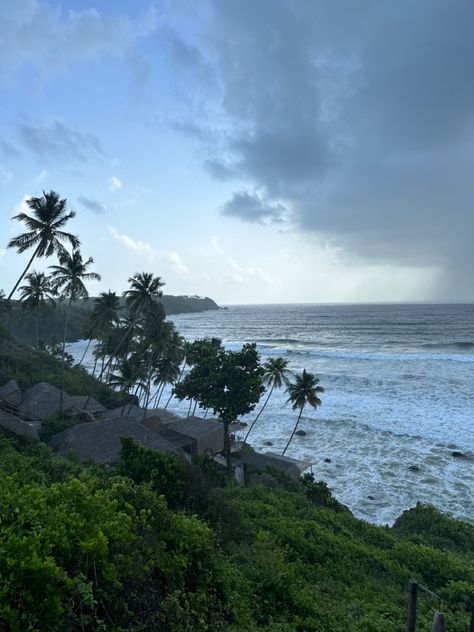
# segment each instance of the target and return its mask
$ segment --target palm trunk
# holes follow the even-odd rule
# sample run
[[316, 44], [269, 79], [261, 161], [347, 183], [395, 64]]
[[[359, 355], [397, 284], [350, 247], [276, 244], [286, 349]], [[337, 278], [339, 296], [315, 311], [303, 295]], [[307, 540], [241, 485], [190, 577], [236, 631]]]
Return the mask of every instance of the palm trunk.
[[166, 384], [167, 383], [163, 382], [159, 396], [156, 402], [156, 406], [158, 409], [159, 404], [165, 388]]
[[90, 345], [92, 341], [92, 338], [90, 338], [87, 345], [85, 350], [82, 356], [80, 361], [77, 366], [80, 366], [82, 363], [89, 349]]
[[174, 387], [173, 387], [170, 395], [168, 399], [164, 408], [164, 410], [167, 410], [168, 406], [170, 403], [174, 395]]
[[255, 424], [264, 410], [271, 396], [275, 386], [275, 384], [272, 384], [272, 386], [264, 404], [254, 420], [251, 425], [245, 436], [244, 440], [244, 444], [246, 442], [249, 435]]
[[68, 323], [71, 303], [73, 299], [69, 298], [68, 303], [66, 314], [66, 318], [65, 322], [64, 333], [62, 349], [61, 374], [61, 381], [60, 404], [60, 416], [62, 417], [63, 413], [63, 409], [64, 379], [64, 371], [65, 349], [66, 342]]
[[192, 415], [194, 416], [195, 414], [198, 403], [199, 402], [195, 401], [195, 405], [194, 406]]
[[193, 401], [193, 397], [192, 399], [191, 397], [188, 410], [187, 415], [188, 418], [190, 415], [191, 410]]
[[304, 407], [305, 406], [302, 406], [299, 413], [297, 421], [295, 425], [292, 433], [285, 448], [282, 453], [282, 456], [284, 456], [289, 446], [298, 427], [300, 420]]
[[229, 428], [230, 424], [228, 421], [224, 421], [224, 452], [226, 460], [227, 469], [227, 473], [230, 475], [232, 473], [231, 458], [231, 449], [230, 443]]
[[28, 270], [37, 254], [42, 244], [43, 243], [40, 243], [35, 250], [26, 267], [13, 288], [10, 293], [7, 299], [7, 302], [9, 302]]
[[38, 349], [39, 345], [39, 334], [38, 330], [39, 318], [39, 303], [36, 308], [36, 314], [35, 331], [35, 335], [36, 349]]

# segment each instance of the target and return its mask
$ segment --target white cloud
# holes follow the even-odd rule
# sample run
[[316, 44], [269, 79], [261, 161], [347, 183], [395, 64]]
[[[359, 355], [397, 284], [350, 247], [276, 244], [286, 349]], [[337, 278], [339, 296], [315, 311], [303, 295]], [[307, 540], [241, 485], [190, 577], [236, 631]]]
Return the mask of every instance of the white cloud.
[[116, 176], [112, 176], [108, 181], [108, 186], [110, 191], [113, 192], [122, 189], [123, 185], [122, 181], [117, 177]]
[[129, 236], [121, 233], [114, 227], [109, 227], [107, 232], [127, 249], [145, 258], [150, 264], [154, 263], [158, 263], [166, 266], [180, 277], [189, 277], [190, 271], [178, 253], [174, 251], [166, 251], [162, 252], [155, 249], [149, 244], [140, 240], [136, 240]]
[[211, 242], [213, 246], [213, 247], [218, 254], [223, 255], [224, 251], [221, 245], [219, 237], [216, 235], [212, 235], [211, 238]]
[[[158, 15], [153, 3], [147, 10], [133, 18], [126, 15], [102, 14], [96, 9], [91, 8], [80, 11], [69, 10], [63, 13], [58, 5], [51, 6], [40, 0], [3, 0], [0, 4], [0, 74], [9, 75], [25, 65], [30, 65], [45, 74], [56, 74], [63, 72], [76, 63], [99, 60], [106, 57], [125, 58], [129, 63], [131, 70], [136, 73], [138, 51], [136, 47], [138, 41], [152, 35], [158, 27]], [[144, 71], [139, 69], [142, 76]]]
[[48, 170], [44, 169], [40, 172], [40, 173], [35, 176], [32, 181], [33, 183], [38, 184], [42, 182], [48, 178], [50, 174], [49, 174]]

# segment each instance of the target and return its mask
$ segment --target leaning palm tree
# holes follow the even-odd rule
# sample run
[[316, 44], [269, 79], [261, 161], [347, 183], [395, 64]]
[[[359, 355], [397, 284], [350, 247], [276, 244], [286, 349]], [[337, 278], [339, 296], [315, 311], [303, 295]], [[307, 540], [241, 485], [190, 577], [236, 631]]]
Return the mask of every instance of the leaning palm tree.
[[245, 443], [249, 435], [265, 408], [275, 388], [281, 388], [283, 384], [287, 385], [290, 372], [287, 368], [288, 362], [279, 356], [278, 358], [270, 358], [263, 366], [264, 369], [263, 380], [266, 385], [270, 387], [268, 395], [262, 407], [255, 418], [245, 436], [244, 441]]
[[33, 253], [26, 267], [8, 296], [9, 301], [27, 272], [35, 257], [48, 257], [64, 250], [64, 242], [70, 245], [76, 250], [80, 244], [78, 237], [62, 230], [66, 223], [75, 216], [74, 210], [67, 212], [67, 200], [60, 198], [58, 193], [52, 190], [48, 193], [44, 192], [42, 197], [31, 197], [26, 202], [32, 212], [32, 216], [22, 212], [12, 218], [24, 223], [29, 231], [15, 237], [9, 241], [8, 248], [16, 248], [19, 254], [34, 248]]
[[90, 256], [85, 262], [79, 250], [74, 250], [71, 254], [63, 249], [59, 254], [59, 265], [50, 266], [52, 279], [52, 283], [55, 293], [61, 291], [61, 298], [67, 299], [67, 305], [63, 339], [62, 348], [61, 379], [60, 410], [61, 416], [63, 411], [62, 407], [63, 401], [64, 379], [64, 365], [65, 349], [69, 317], [71, 304], [79, 299], [88, 297], [88, 292], [84, 284], [85, 281], [100, 280], [101, 276], [97, 273], [87, 271], [88, 267], [94, 262]]
[[324, 392], [324, 388], [318, 386], [320, 380], [314, 375], [303, 370], [303, 374], [298, 374], [294, 383], [290, 384], [287, 389], [289, 397], [286, 403], [291, 402], [293, 410], [299, 409], [299, 414], [297, 420], [287, 444], [282, 453], [282, 457], [286, 452], [298, 427], [305, 406], [309, 405], [315, 408], [322, 403], [317, 394]]
[[98, 378], [100, 380], [103, 374], [108, 368], [112, 358], [116, 356], [122, 346], [135, 328], [141, 316], [145, 315], [152, 312], [159, 312], [164, 314], [164, 310], [159, 300], [162, 295], [161, 287], [165, 285], [160, 276], [156, 277], [151, 273], [142, 272], [144, 273], [137, 273], [128, 279], [131, 288], [123, 293], [129, 313], [128, 325], [123, 336], [115, 348], [108, 362], [104, 365]]
[[28, 284], [19, 288], [21, 293], [20, 298], [23, 308], [27, 309], [35, 313], [35, 345], [38, 349], [39, 343], [39, 335], [38, 331], [39, 319], [39, 311], [40, 307], [52, 302], [54, 293], [51, 286], [50, 278], [41, 272], [32, 271], [34, 272], [28, 273], [25, 278]]

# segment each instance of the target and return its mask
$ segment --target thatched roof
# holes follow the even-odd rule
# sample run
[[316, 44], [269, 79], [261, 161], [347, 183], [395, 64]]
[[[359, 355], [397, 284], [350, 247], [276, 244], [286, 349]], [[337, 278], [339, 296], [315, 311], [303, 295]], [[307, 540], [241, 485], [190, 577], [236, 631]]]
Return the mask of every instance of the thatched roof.
[[252, 452], [242, 454], [241, 460], [244, 464], [248, 464], [261, 471], [265, 471], [267, 466], [270, 466], [278, 468], [284, 471], [293, 477], [298, 478], [304, 470], [308, 469], [311, 465], [311, 463], [276, 454], [271, 452], [264, 453]]
[[148, 427], [155, 430], [158, 430], [176, 421], [180, 421], [182, 418], [175, 414], [163, 409], [157, 408], [148, 410], [145, 420], [142, 422]]
[[52, 437], [48, 445], [56, 452], [62, 456], [67, 456], [72, 453], [81, 461], [91, 460], [97, 464], [117, 462], [121, 445], [120, 437], [131, 437], [144, 447], [157, 450], [161, 452], [175, 452], [178, 447], [158, 433], [148, 428], [134, 418], [127, 416], [112, 419], [81, 424], [76, 425]]
[[[18, 408], [21, 416], [36, 419], [43, 419], [48, 416], [60, 412], [60, 389], [47, 383], [43, 382], [35, 385], [25, 392], [21, 403]], [[63, 411], [67, 411], [74, 410], [74, 404], [72, 398], [65, 392], [63, 392]]]
[[[99, 414], [105, 412], [106, 408], [98, 401], [95, 398], [84, 395], [77, 395], [71, 396], [74, 406], [78, 412], [85, 411], [95, 414]], [[85, 408], [86, 403], [87, 403], [87, 407]]]
[[33, 439], [39, 439], [38, 433], [36, 429], [28, 423], [21, 420], [17, 417], [6, 412], [0, 409], [0, 430], [4, 430], [8, 434], [13, 434], [17, 436], [25, 437]]
[[15, 380], [11, 380], [0, 387], [0, 400], [4, 401], [13, 406], [17, 406], [21, 403], [22, 397], [21, 389]]
[[142, 419], [143, 415], [143, 409], [133, 404], [127, 404], [124, 406], [120, 406], [116, 408], [106, 410], [99, 415], [99, 418], [105, 420], [124, 416]]
[[186, 418], [176, 420], [168, 424], [167, 427], [175, 431], [190, 437], [197, 439], [216, 432], [223, 432], [223, 424], [215, 420], [209, 420], [200, 418], [196, 416], [191, 416]]

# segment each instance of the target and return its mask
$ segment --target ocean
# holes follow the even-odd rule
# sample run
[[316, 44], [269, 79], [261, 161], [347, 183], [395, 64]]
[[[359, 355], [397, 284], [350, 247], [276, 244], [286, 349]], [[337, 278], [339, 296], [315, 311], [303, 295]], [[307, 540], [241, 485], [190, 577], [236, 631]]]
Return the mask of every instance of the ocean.
[[[306, 436], [295, 436], [286, 455], [311, 461], [316, 479], [326, 481], [335, 496], [357, 516], [377, 524], [391, 524], [400, 513], [418, 502], [429, 503], [457, 517], [474, 522], [474, 305], [288, 305], [230, 306], [225, 309], [197, 314], [184, 314], [171, 317], [180, 333], [189, 340], [209, 336], [221, 337], [227, 348], [236, 349], [246, 342], [255, 342], [263, 360], [271, 356], [280, 356], [288, 360], [289, 368], [296, 373], [305, 369], [316, 374], [325, 390], [320, 408], [305, 410], [300, 425]], [[248, 440], [256, 450], [282, 452], [296, 419], [296, 414], [286, 402], [286, 392], [276, 390]], [[82, 340], [67, 347], [77, 358], [86, 343]], [[172, 409], [182, 414], [188, 409], [186, 404], [173, 403]], [[251, 422], [257, 410], [242, 420]], [[452, 456], [455, 451], [463, 453], [464, 457]]]

